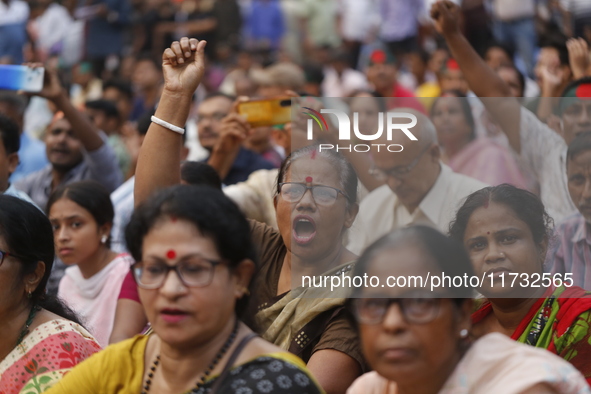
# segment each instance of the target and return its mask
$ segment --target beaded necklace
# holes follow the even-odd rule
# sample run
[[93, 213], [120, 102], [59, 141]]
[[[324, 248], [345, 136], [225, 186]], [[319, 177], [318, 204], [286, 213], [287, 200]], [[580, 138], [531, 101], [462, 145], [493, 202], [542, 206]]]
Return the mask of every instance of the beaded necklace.
[[35, 305], [31, 308], [31, 310], [25, 323], [25, 324], [22, 329], [17, 340], [16, 345], [15, 347], [19, 346], [24, 338], [29, 332], [29, 328], [31, 325], [35, 317], [37, 312], [41, 309], [39, 306]]
[[[204, 372], [202, 376], [191, 391], [191, 393], [196, 393], [204, 385], [207, 378], [228, 350], [236, 338], [239, 326], [239, 321], [237, 318], [233, 330], [225, 343], [213, 359], [206, 370]], [[151, 386], [152, 380], [160, 362], [160, 354], [156, 355], [144, 384], [141, 394], [148, 394]]]

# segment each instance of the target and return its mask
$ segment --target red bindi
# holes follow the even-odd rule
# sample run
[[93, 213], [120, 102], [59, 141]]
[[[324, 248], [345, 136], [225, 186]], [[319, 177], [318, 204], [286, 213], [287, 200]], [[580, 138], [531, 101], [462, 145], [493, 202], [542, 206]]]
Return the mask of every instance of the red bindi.
[[311, 183], [313, 182], [313, 178], [309, 176], [305, 178], [306, 183]]
[[166, 257], [169, 259], [174, 259], [176, 256], [176, 252], [174, 250], [170, 250], [166, 253]]
[[175, 216], [171, 216], [171, 220], [173, 223], [177, 221], [177, 218]]

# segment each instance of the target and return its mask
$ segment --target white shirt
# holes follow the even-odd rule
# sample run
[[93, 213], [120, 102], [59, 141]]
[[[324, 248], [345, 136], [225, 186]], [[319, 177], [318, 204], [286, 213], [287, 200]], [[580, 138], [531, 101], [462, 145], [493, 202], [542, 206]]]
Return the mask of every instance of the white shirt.
[[20, 23], [24, 23], [28, 20], [29, 16], [29, 7], [26, 1], [14, 0], [7, 5], [0, 1], [0, 25], [7, 25]]
[[58, 4], [51, 4], [44, 13], [35, 19], [35, 25], [38, 33], [37, 44], [39, 48], [47, 53], [59, 43], [61, 43], [66, 36], [69, 28], [73, 21], [66, 8]]
[[339, 12], [341, 19], [341, 34], [344, 39], [355, 41], [365, 41], [368, 37], [372, 29], [378, 27], [380, 22], [380, 18], [378, 10], [378, 4], [377, 0], [338, 0]]
[[226, 195], [235, 202], [246, 217], [266, 224], [277, 229], [277, 224], [275, 210], [273, 202], [277, 176], [278, 176], [278, 169], [269, 170], [263, 169], [255, 171], [251, 174], [246, 181], [225, 187], [223, 191]]
[[[499, 333], [490, 333], [480, 338], [470, 347], [440, 390], [438, 394], [478, 394], [501, 393], [519, 393], [529, 390], [539, 384], [544, 384], [550, 387], [556, 392], [564, 394], [589, 394], [591, 391], [583, 376], [572, 364], [560, 357], [546, 350], [526, 345], [513, 340], [506, 336]], [[346, 394], [397, 394], [398, 390], [395, 382], [389, 381], [374, 371], [364, 374], [354, 382], [348, 390]]]
[[346, 69], [340, 77], [332, 67], [330, 67], [325, 70], [325, 77], [322, 84], [322, 92], [325, 97], [347, 97], [354, 92], [358, 90], [364, 90], [369, 88], [368, 82], [364, 74], [359, 71], [351, 69]]
[[567, 184], [566, 163], [567, 146], [563, 138], [550, 128], [527, 109], [522, 107], [521, 112], [520, 138], [521, 148], [520, 156], [540, 183], [540, 194], [547, 211], [556, 223], [577, 212], [576, 208], [570, 197]]
[[510, 21], [525, 18], [532, 18], [535, 14], [535, 4], [534, 0], [494, 0], [493, 5], [494, 18], [503, 21]]
[[449, 223], [454, 219], [457, 210], [468, 195], [487, 186], [486, 184], [469, 177], [455, 173], [447, 166], [441, 163], [441, 171], [434, 184], [414, 212], [410, 213], [388, 186], [384, 185], [374, 190], [361, 202], [359, 213], [352, 227], [347, 248], [354, 253], [359, 254], [367, 247], [382, 236], [393, 230], [407, 226], [421, 224], [433, 227], [444, 233], [448, 232]]
[[116, 305], [123, 281], [134, 261], [129, 254], [120, 254], [99, 272], [87, 279], [83, 277], [81, 272], [77, 265], [68, 267], [59, 284], [58, 295], [63, 300], [77, 313], [84, 319], [88, 329], [102, 347], [106, 347], [114, 324]]

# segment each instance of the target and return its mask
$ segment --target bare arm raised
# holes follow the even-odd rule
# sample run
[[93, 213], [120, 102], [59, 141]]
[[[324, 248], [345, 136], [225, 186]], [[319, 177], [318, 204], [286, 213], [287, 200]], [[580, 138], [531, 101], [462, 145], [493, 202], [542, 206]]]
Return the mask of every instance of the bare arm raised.
[[480, 57], [461, 33], [459, 27], [460, 8], [449, 0], [435, 2], [431, 9], [431, 16], [434, 20], [436, 29], [444, 37], [453, 56], [458, 63], [471, 89], [480, 98], [495, 97], [506, 97], [502, 99], [486, 99], [482, 102], [500, 125], [516, 153], [521, 151], [520, 136], [520, 130], [521, 106], [517, 100], [511, 97], [510, 89], [495, 72]]
[[[43, 87], [41, 91], [34, 94], [52, 101], [60, 111], [64, 112], [64, 117], [69, 121], [72, 127], [72, 132], [76, 138], [78, 138], [86, 150], [90, 152], [94, 151], [100, 148], [104, 143], [100, 136], [98, 131], [91, 121], [88, 119], [86, 115], [73, 106], [65, 90], [60, 81], [56, 71], [49, 68], [45, 70]], [[38, 67], [43, 66], [40, 64], [29, 64], [33, 67]]]
[[[184, 126], [189, 114], [192, 96], [203, 78], [204, 70], [204, 50], [206, 42], [184, 37], [179, 41], [172, 42], [171, 47], [165, 50], [162, 56], [162, 65], [165, 82], [161, 98], [155, 114], [156, 117], [178, 127]], [[183, 136], [153, 122], [149, 128], [141, 148], [138, 159], [134, 194], [136, 205], [148, 198], [152, 193], [165, 187], [180, 183], [180, 152]]]

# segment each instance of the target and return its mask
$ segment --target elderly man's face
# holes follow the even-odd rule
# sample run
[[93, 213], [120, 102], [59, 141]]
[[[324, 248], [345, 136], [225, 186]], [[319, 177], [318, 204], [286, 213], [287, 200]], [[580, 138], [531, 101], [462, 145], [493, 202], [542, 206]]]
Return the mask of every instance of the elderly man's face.
[[[410, 141], [404, 136], [400, 136], [391, 141], [392, 144], [399, 144], [404, 147], [403, 151], [395, 153], [382, 149], [378, 152], [372, 154], [375, 169], [384, 173], [389, 174], [385, 182], [396, 195], [402, 204], [412, 213], [418, 206], [435, 182], [440, 170], [439, 155], [439, 151], [436, 145], [421, 143], [421, 138], [419, 137], [419, 141]], [[409, 172], [403, 175], [395, 174], [403, 168]]]

